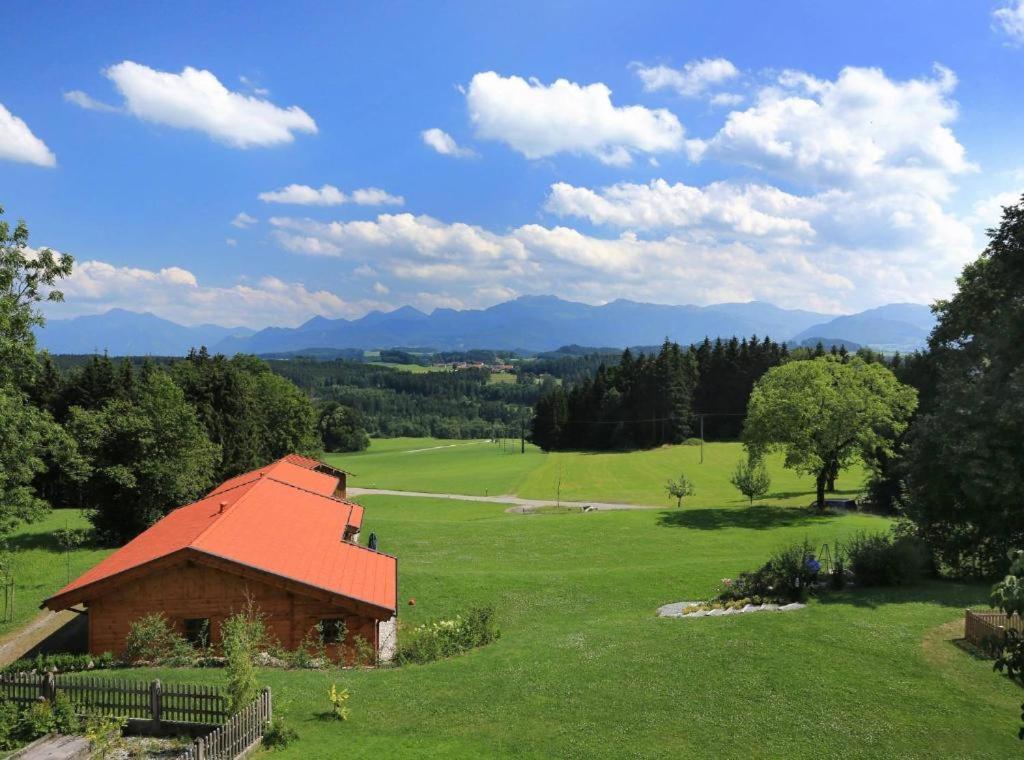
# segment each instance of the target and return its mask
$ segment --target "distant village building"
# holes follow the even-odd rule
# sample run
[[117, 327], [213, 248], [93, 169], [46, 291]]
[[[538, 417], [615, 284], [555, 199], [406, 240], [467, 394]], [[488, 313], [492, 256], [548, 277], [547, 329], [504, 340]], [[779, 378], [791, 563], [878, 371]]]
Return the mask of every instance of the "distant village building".
[[132, 623], [150, 613], [163, 613], [179, 632], [192, 640], [207, 630], [212, 644], [219, 644], [221, 623], [242, 608], [250, 595], [264, 615], [268, 632], [287, 648], [294, 649], [318, 623], [327, 638], [329, 655], [338, 660], [343, 654], [343, 638], [351, 646], [358, 636], [373, 646], [381, 660], [390, 660], [396, 648], [397, 558], [357, 545], [363, 518], [363, 507], [345, 499], [346, 473], [309, 458], [291, 454], [264, 467], [227, 480], [199, 501], [176, 509], [44, 602], [54, 612], [80, 604], [87, 608], [90, 653], [122, 652]]

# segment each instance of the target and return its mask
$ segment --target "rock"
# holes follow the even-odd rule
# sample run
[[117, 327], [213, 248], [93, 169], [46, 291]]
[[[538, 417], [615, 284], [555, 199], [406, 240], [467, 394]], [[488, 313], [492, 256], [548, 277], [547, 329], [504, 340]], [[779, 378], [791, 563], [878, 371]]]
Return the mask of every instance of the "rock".
[[761, 605], [760, 609], [763, 611], [779, 611], [779, 605], [774, 603], [766, 603]]
[[266, 652], [259, 652], [254, 658], [254, 664], [261, 667], [270, 667], [283, 668], [287, 666], [287, 663], [283, 660], [273, 656]]
[[803, 609], [808, 605], [800, 603], [791, 603], [786, 605], [779, 607], [779, 611], [794, 611]]
[[744, 611], [740, 608], [729, 608], [724, 610], [724, 614], [729, 615], [733, 615], [740, 614]]
[[693, 602], [684, 601], [664, 605], [658, 608], [658, 616], [665, 617], [669, 617], [680, 616], [683, 609], [698, 603], [699, 602]]
[[719, 608], [720, 609], [713, 609], [708, 612], [706, 616], [721, 616], [727, 614], [727, 611]]
[[743, 607], [741, 611], [745, 613], [750, 612], [754, 612], [762, 610], [760, 606], [751, 604], [747, 604], [747, 605]]
[[703, 610], [693, 612], [684, 615], [680, 615], [680, 617], [689, 618], [697, 618], [707, 616], [709, 613], [709, 611]]

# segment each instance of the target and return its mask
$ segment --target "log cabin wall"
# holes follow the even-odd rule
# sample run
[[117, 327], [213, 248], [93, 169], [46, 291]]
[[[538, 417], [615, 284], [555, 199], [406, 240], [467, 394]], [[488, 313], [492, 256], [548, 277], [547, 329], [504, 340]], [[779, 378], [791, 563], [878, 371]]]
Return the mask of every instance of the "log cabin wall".
[[[268, 634], [286, 648], [295, 649], [308, 632], [322, 619], [344, 619], [350, 645], [357, 634], [377, 647], [377, 621], [352, 609], [275, 587], [250, 578], [243, 578], [218, 569], [187, 561], [172, 567], [159, 569], [152, 574], [123, 583], [103, 595], [89, 601], [89, 651], [97, 655], [107, 651], [122, 654], [132, 623], [150, 613], [162, 612], [177, 631], [184, 634], [185, 619], [209, 619], [211, 643], [216, 647], [220, 642], [220, 628], [223, 620], [244, 608], [247, 594], [251, 595], [263, 616]], [[341, 655], [338, 647], [329, 647], [328, 652], [335, 660]]]

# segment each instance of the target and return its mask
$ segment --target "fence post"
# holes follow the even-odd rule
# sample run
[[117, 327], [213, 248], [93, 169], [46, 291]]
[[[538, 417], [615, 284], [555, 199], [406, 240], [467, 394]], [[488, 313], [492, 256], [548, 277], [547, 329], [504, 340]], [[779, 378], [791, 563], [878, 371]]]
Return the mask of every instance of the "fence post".
[[160, 680], [156, 679], [150, 684], [150, 707], [152, 720], [158, 723], [162, 720], [162, 688]]
[[52, 703], [55, 702], [56, 688], [54, 675], [52, 671], [47, 671], [42, 677], [40, 685], [40, 697]]
[[195, 760], [206, 760], [205, 746], [205, 742], [203, 738], [198, 738], [195, 743]]

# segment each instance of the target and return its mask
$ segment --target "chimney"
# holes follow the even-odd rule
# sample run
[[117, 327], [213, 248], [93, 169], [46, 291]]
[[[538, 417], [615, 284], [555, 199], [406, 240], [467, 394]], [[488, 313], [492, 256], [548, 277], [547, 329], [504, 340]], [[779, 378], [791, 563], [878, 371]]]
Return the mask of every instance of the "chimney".
[[221, 501], [219, 504], [219, 514], [222, 514], [227, 506], [228, 506], [228, 502], [226, 501]]

